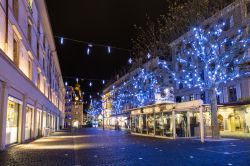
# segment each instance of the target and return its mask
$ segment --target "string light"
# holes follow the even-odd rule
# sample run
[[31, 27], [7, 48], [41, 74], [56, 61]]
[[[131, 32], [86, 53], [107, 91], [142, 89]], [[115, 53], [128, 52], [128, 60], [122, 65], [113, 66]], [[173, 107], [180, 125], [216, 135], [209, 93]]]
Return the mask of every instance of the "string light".
[[64, 43], [64, 39], [65, 38], [61, 37], [60, 42], [61, 45], [65, 44]]
[[88, 46], [87, 50], [86, 54], [87, 52], [87, 55], [90, 55], [90, 48]]
[[79, 81], [79, 79], [77, 77], [76, 80], [77, 84]]
[[92, 116], [96, 117], [101, 114], [103, 109], [102, 106], [102, 102], [99, 100], [95, 99], [91, 99], [91, 102], [88, 110], [87, 111], [90, 116]]
[[149, 59], [151, 58], [151, 54], [149, 52], [147, 55], [148, 60]]
[[105, 80], [102, 80], [102, 84], [104, 85], [105, 84]]
[[[109, 55], [111, 53], [111, 49], [114, 49], [127, 52], [131, 53], [131, 50], [126, 48], [124, 48], [113, 46], [101, 44], [90, 42], [85, 41], [81, 40], [74, 39], [60, 36], [55, 36], [55, 38], [59, 38], [59, 41], [62, 46], [64, 42], [64, 40], [67, 40], [73, 42], [81, 43], [85, 45], [87, 45], [87, 46], [89, 49], [93, 47], [93, 46], [100, 47], [104, 47], [108, 50], [107, 51]], [[90, 51], [89, 52], [90, 54]]]
[[112, 53], [111, 52], [111, 48], [112, 47], [108, 46], [108, 54]]
[[[194, 36], [190, 37], [186, 37], [183, 41], [178, 51], [179, 52], [176, 56], [176, 63], [179, 64], [177, 71], [173, 71], [165, 64], [160, 64], [169, 71], [172, 76], [174, 81], [180, 85], [178, 86], [184, 86], [188, 88], [198, 88], [202, 91], [207, 90], [215, 90], [219, 94], [221, 93], [217, 89], [219, 85], [235, 79], [244, 74], [245, 73], [239, 73], [239, 67], [246, 59], [246, 54], [239, 52], [246, 52], [249, 45], [249, 38], [244, 37], [244, 32], [240, 30], [236, 31], [238, 32], [234, 37], [228, 36], [223, 37], [223, 28], [227, 25], [222, 23], [214, 26], [214, 28], [209, 31], [201, 28], [193, 28], [192, 32]], [[223, 46], [229, 46], [222, 52], [217, 49]]]
[[131, 64], [132, 64], [132, 58], [129, 58], [128, 63]]
[[93, 84], [92, 83], [91, 81], [89, 84], [89, 85], [91, 88]]

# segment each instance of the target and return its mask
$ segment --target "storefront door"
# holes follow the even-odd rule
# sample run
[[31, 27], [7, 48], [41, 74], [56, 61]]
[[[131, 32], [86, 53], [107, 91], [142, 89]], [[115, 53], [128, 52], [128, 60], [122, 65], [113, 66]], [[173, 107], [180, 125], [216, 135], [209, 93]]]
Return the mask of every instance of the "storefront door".
[[18, 142], [18, 136], [19, 120], [20, 108], [20, 104], [17, 103], [13, 101], [9, 100], [8, 101], [7, 115], [6, 126], [6, 145]]
[[28, 106], [26, 108], [26, 117], [25, 132], [25, 140], [31, 139], [31, 135], [33, 123], [33, 115], [34, 109]]
[[36, 137], [39, 136], [41, 136], [41, 120], [42, 116], [41, 118], [42, 112], [41, 110], [37, 110], [37, 119], [36, 124], [37, 122], [36, 127], [37, 125], [36, 132]]

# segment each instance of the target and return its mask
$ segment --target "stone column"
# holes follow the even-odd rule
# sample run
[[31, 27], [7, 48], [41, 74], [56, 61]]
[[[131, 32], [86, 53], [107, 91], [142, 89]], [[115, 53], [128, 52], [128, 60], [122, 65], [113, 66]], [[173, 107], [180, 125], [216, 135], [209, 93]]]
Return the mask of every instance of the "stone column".
[[0, 106], [0, 150], [4, 150], [5, 149], [6, 141], [6, 124], [7, 116], [8, 100], [8, 92], [9, 86], [8, 88], [7, 83], [3, 82], [5, 83], [2, 83], [2, 93], [0, 90], [1, 94], [0, 92], [1, 97]]
[[25, 95], [23, 95], [23, 99], [22, 101], [23, 103], [21, 113], [21, 136], [20, 140], [21, 138], [20, 142], [23, 143], [25, 142], [25, 134], [26, 120], [26, 112], [27, 102], [26, 104], [27, 96]]
[[153, 124], [154, 124], [153, 128], [154, 132], [154, 137], [156, 133], [156, 127], [155, 114], [155, 108], [153, 108]]
[[187, 137], [191, 137], [191, 133], [190, 124], [190, 113], [191, 112], [187, 111]]
[[203, 110], [202, 106], [199, 107], [200, 117], [200, 132], [201, 142], [204, 143], [204, 127], [203, 114]]
[[40, 134], [42, 134], [39, 136], [44, 136], [44, 132], [43, 123], [43, 118], [44, 110], [44, 106], [42, 106], [41, 115], [40, 114], [41, 118], [41, 130], [40, 128], [41, 132]]
[[175, 116], [175, 112], [173, 109], [172, 114], [172, 120], [173, 134], [173, 139], [176, 139], [176, 129]]
[[35, 101], [34, 110], [34, 119], [33, 123], [34, 123], [32, 127], [32, 133], [31, 138], [36, 138], [38, 134], [38, 130], [37, 132], [38, 128], [37, 123], [37, 111], [38, 113], [37, 108], [37, 101]]

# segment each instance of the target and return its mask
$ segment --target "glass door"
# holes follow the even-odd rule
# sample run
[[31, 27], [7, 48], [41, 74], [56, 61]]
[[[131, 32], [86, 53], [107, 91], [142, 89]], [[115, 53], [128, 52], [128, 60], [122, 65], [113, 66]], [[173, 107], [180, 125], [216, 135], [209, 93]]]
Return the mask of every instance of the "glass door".
[[19, 114], [20, 104], [16, 103], [12, 101], [8, 100], [7, 116], [6, 125], [6, 144], [10, 144], [18, 142], [18, 130], [19, 124], [18, 126], [19, 120]]
[[31, 135], [33, 123], [33, 108], [27, 106], [26, 109], [26, 116], [25, 131], [25, 140], [31, 139]]

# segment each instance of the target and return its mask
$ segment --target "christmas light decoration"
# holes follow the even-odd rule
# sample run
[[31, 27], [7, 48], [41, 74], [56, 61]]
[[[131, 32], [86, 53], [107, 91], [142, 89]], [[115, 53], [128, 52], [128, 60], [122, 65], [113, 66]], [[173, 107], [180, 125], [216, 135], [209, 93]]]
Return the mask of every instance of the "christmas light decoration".
[[90, 55], [90, 48], [88, 46], [87, 50], [86, 54], [87, 52], [87, 55]]
[[149, 59], [151, 58], [151, 54], [149, 52], [147, 55], [148, 60]]
[[219, 88], [229, 81], [232, 81], [238, 78], [244, 74], [241, 70], [241, 64], [243, 64], [246, 59], [247, 50], [249, 45], [249, 39], [246, 35], [245, 30], [241, 29], [235, 31], [233, 35], [225, 35], [226, 23], [222, 23], [213, 26], [208, 29], [204, 29], [200, 27], [194, 28], [189, 32], [192, 33], [188, 35], [183, 38], [181, 43], [178, 46], [176, 57], [176, 68], [173, 70], [170, 69], [167, 64], [162, 63], [161, 65], [165, 68], [171, 73], [172, 77], [179, 87], [188, 89], [193, 88], [198, 88], [202, 91], [207, 91], [209, 95], [211, 107], [212, 127], [213, 128], [212, 133], [213, 137], [218, 137], [219, 133], [217, 119], [217, 96], [220, 92]]
[[106, 49], [108, 54], [111, 54], [111, 49], [119, 50], [120, 51], [127, 52], [131, 53], [131, 50], [129, 49], [113, 46], [102, 44], [94, 43], [90, 42], [92, 43], [86, 41], [75, 39], [59, 36], [55, 36], [55, 38], [58, 38], [61, 45], [63, 45], [65, 40], [78, 43], [83, 44], [86, 48], [86, 44], [87, 46], [86, 51], [87, 55], [90, 55], [92, 48], [92, 47], [96, 46], [94, 47], [102, 47]]
[[105, 84], [105, 80], [102, 80], [102, 84], [104, 85]]
[[154, 104], [156, 101], [155, 95], [162, 92], [166, 88], [163, 79], [161, 79], [161, 76], [157, 70], [153, 71], [144, 69], [143, 68], [139, 68], [135, 75], [129, 78], [121, 84], [113, 88], [111, 92], [112, 106], [112, 114], [117, 114], [122, 113], [123, 110], [127, 109], [136, 108], [148, 105]]
[[129, 58], [128, 63], [131, 64], [132, 64], [132, 58]]
[[112, 47], [108, 46], [108, 54], [112, 53], [111, 52], [111, 48]]
[[101, 101], [96, 99], [92, 99], [90, 103], [89, 109], [87, 111], [88, 115], [92, 116], [96, 118], [98, 118], [96, 117], [102, 113], [102, 103]]
[[64, 39], [65, 38], [61, 37], [60, 42], [61, 45], [65, 44], [64, 43]]
[[93, 84], [92, 83], [91, 81], [89, 84], [89, 85], [91, 88]]

